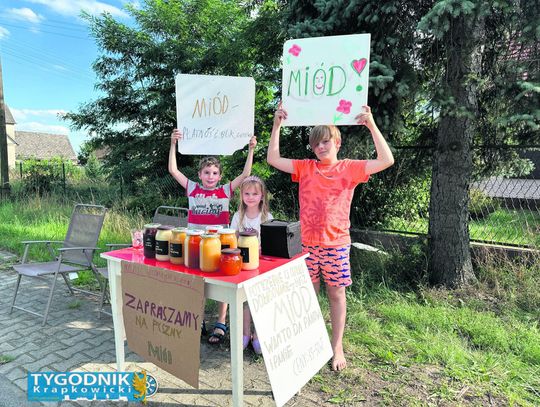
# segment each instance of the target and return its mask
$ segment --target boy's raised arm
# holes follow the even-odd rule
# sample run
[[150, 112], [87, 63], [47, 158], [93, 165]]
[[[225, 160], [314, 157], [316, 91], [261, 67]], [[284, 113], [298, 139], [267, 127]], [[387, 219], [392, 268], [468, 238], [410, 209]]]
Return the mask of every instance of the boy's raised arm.
[[267, 154], [267, 162], [272, 166], [287, 173], [294, 173], [293, 161], [287, 158], [281, 157], [279, 144], [280, 132], [282, 121], [287, 118], [287, 112], [282, 107], [281, 102], [274, 116], [274, 122], [268, 149]]
[[231, 188], [233, 192], [240, 184], [243, 180], [251, 174], [254, 152], [257, 142], [256, 136], [252, 136], [249, 143], [249, 149], [244, 168], [242, 173], [231, 182]]
[[171, 142], [169, 154], [168, 167], [169, 172], [177, 181], [182, 187], [186, 189], [188, 180], [186, 176], [181, 172], [179, 170], [177, 166], [176, 153], [176, 148], [177, 142], [182, 136], [181, 132], [177, 129], [174, 129], [171, 138]]
[[368, 160], [366, 166], [366, 174], [373, 174], [381, 171], [393, 165], [394, 161], [393, 155], [387, 143], [375, 122], [369, 106], [364, 106], [364, 112], [363, 112], [356, 116], [357, 123], [361, 125], [365, 125], [370, 131], [375, 145], [377, 156], [376, 160]]

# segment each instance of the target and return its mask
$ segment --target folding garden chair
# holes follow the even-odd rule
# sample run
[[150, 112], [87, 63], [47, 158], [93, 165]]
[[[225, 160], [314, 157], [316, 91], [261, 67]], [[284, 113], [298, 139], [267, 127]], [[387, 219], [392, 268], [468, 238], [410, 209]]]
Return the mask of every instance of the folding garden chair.
[[187, 226], [188, 209], [180, 207], [164, 206], [159, 206], [155, 211], [153, 218], [153, 223], [159, 223], [163, 225], [168, 225], [178, 227]]
[[[97, 205], [77, 204], [74, 208], [66, 236], [64, 241], [23, 241], [25, 248], [21, 263], [13, 266], [18, 275], [17, 281], [10, 310], [10, 314], [14, 308], [35, 315], [43, 317], [42, 325], [46, 324], [58, 276], [62, 276], [72, 296], [76, 291], [99, 296], [99, 294], [73, 287], [65, 274], [90, 269], [98, 280], [102, 292], [105, 286], [98, 277], [98, 271], [92, 260], [103, 224], [107, 208]], [[53, 276], [48, 293], [48, 300], [43, 314], [15, 305], [16, 300], [22, 276], [45, 279], [48, 274]], [[28, 252], [31, 244], [45, 244], [54, 260], [48, 262], [34, 263], [28, 263]], [[61, 247], [54, 249], [51, 244], [61, 244]]]

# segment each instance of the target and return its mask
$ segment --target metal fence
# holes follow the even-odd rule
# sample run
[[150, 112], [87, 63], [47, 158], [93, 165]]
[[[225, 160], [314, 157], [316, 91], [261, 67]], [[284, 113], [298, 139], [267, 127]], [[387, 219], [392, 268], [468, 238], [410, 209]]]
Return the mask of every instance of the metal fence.
[[[472, 241], [521, 247], [540, 248], [540, 146], [534, 146], [523, 152], [511, 152], [516, 157], [524, 157], [528, 175], [519, 177], [510, 177], [486, 175], [480, 170], [470, 188], [470, 236]], [[392, 168], [373, 176], [368, 183], [359, 185], [356, 190], [351, 211], [352, 228], [407, 234], [422, 235], [427, 233], [429, 218], [428, 214], [431, 177], [431, 150], [427, 148], [407, 148], [397, 148], [395, 152], [396, 163]], [[122, 208], [142, 210], [150, 213], [156, 207], [163, 204], [188, 205], [183, 190], [165, 169], [150, 181], [125, 182], [123, 178], [88, 177], [83, 168], [63, 163], [50, 164], [45, 168], [29, 170], [23, 163], [11, 172], [12, 188], [15, 194], [36, 194], [45, 192], [60, 195], [65, 198], [77, 201], [91, 201], [111, 207], [122, 203]], [[288, 219], [298, 219], [297, 185], [291, 182], [290, 175], [276, 172], [264, 178], [271, 196], [270, 206], [273, 216]], [[480, 161], [488, 154], [508, 153], [507, 147], [491, 147], [489, 151], [484, 148], [475, 150], [475, 160]], [[236, 210], [238, 199], [231, 202], [232, 211]]]
[[[469, 190], [469, 208], [470, 216], [469, 229], [471, 241], [521, 247], [540, 248], [540, 146], [532, 146], [526, 149], [515, 149], [504, 146], [475, 147], [475, 162], [482, 162], [488, 155], [505, 156], [527, 172], [523, 175], [515, 175], [511, 177], [500, 175], [487, 175], [485, 170], [477, 172]], [[405, 148], [396, 150], [396, 169], [380, 176], [383, 180], [379, 182], [381, 187], [396, 185], [397, 190], [390, 208], [385, 211], [389, 214], [376, 224], [367, 225], [366, 229], [389, 232], [418, 235], [427, 235], [429, 216], [429, 190], [431, 182], [431, 150], [420, 148]], [[361, 218], [370, 216], [369, 212], [361, 210], [353, 216], [352, 224], [362, 224]], [[405, 178], [406, 182], [396, 183], [395, 178]], [[509, 170], [499, 168], [498, 172]]]

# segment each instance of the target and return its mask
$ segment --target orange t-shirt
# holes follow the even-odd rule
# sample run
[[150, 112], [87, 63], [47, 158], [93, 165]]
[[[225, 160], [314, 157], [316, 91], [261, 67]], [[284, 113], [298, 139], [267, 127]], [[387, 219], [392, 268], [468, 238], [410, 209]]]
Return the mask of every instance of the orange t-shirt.
[[355, 188], [358, 184], [368, 182], [369, 176], [365, 171], [367, 160], [340, 160], [334, 165], [324, 165], [316, 160], [308, 159], [306, 160], [293, 160], [293, 167], [292, 180], [299, 183], [300, 218], [301, 226], [302, 243], [306, 245], [339, 246], [351, 243], [349, 232], [350, 224], [350, 208]]

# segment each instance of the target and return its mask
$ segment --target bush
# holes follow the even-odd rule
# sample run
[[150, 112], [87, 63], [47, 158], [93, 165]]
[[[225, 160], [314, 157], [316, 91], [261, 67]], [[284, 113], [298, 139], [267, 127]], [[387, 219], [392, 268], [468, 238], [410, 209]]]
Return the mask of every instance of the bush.
[[28, 193], [42, 195], [51, 192], [56, 189], [65, 187], [66, 178], [79, 179], [82, 177], [82, 170], [70, 161], [65, 161], [61, 158], [57, 157], [47, 160], [26, 159], [21, 165], [21, 175], [22, 187], [21, 191], [24, 195]]
[[493, 212], [500, 208], [500, 204], [497, 200], [490, 197], [480, 190], [475, 188], [472, 188], [469, 193], [469, 210], [470, 216], [472, 220], [478, 220], [482, 219], [486, 217]]

